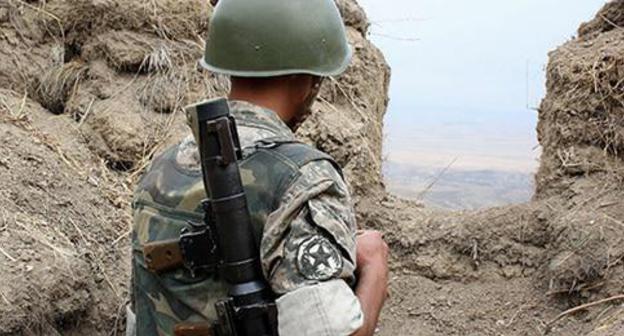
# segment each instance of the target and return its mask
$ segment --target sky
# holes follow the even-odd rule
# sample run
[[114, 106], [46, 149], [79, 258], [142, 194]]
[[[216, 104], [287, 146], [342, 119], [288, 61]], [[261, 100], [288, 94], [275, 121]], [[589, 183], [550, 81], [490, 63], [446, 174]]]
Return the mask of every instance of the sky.
[[371, 23], [370, 38], [384, 53], [392, 69], [390, 96], [391, 100], [386, 120], [384, 152], [387, 160], [424, 166], [443, 167], [453, 162], [454, 168], [474, 170], [491, 169], [526, 172], [533, 172], [538, 164], [539, 150], [535, 132], [537, 117], [536, 109], [544, 93], [544, 78], [548, 52], [573, 37], [580, 23], [592, 18], [606, 0], [390, 0], [358, 0], [367, 12]]

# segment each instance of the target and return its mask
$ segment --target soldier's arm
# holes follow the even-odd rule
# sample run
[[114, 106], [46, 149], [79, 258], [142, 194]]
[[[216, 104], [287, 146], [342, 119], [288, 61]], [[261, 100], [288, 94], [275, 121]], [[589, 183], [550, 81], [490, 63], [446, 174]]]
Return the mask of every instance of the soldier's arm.
[[380, 306], [377, 302], [380, 281], [366, 271], [361, 274], [362, 278], [356, 294], [350, 286], [355, 284], [356, 256], [356, 224], [348, 190], [343, 180], [331, 164], [326, 161], [317, 161], [302, 167], [300, 176], [287, 191], [278, 210], [270, 215], [266, 225], [262, 246], [262, 258], [265, 274], [274, 291], [281, 296], [278, 302], [280, 333], [285, 334], [296, 334], [295, 330], [306, 330], [308, 335], [349, 335], [359, 330], [367, 331], [376, 324]]
[[357, 262], [358, 268], [356, 272], [358, 276], [358, 284], [356, 290], [356, 294], [360, 302], [365, 317], [363, 326], [351, 336], [369, 336], [374, 334], [377, 324], [380, 312], [387, 297], [388, 271], [388, 266], [387, 262], [389, 249], [382, 237], [381, 233], [374, 231], [366, 231], [360, 233], [357, 238]]

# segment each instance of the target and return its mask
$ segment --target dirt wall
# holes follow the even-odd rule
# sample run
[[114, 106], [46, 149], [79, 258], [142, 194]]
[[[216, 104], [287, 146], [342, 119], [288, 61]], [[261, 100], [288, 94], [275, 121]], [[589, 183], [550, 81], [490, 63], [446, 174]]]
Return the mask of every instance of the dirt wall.
[[[129, 273], [128, 236], [130, 224], [129, 201], [137, 177], [155, 154], [188, 134], [181, 107], [199, 100], [224, 95], [229, 87], [226, 79], [197, 67], [212, 10], [205, 0], [174, 1], [170, 0], [56, 0], [38, 1], [0, 0], [0, 142], [0, 210], [0, 335], [104, 335], [121, 334]], [[368, 22], [362, 9], [353, 1], [338, 0], [356, 56], [344, 77], [327, 79], [313, 115], [298, 132], [299, 137], [332, 154], [343, 165], [356, 197], [370, 190], [381, 190], [381, 146], [383, 118], [388, 100], [389, 69], [381, 53], [366, 38]]]
[[612, 1], [599, 11], [595, 19], [582, 25], [579, 29], [578, 36], [552, 52], [547, 70], [547, 94], [540, 107], [538, 131], [539, 141], [543, 148], [540, 167], [537, 177], [537, 198], [544, 197], [564, 192], [568, 194], [587, 178], [594, 180], [598, 183], [607, 181], [610, 185], [621, 184], [624, 168], [624, 75], [624, 32], [619, 25], [624, 19], [624, 1]]

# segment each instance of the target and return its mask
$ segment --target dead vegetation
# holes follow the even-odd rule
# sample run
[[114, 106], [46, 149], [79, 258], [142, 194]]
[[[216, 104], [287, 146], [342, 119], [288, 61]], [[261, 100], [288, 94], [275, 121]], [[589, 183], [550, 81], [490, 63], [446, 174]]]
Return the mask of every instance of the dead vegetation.
[[[0, 156], [0, 252], [0, 335], [121, 335], [124, 325], [122, 312], [126, 302], [129, 271], [129, 205], [132, 188], [155, 153], [176, 142], [188, 133], [182, 109], [186, 104], [221, 95], [227, 91], [227, 80], [198, 68], [197, 61], [201, 56], [211, 8], [204, 0], [177, 1], [169, 0], [52, 0], [44, 1], [0, 0], [0, 140], [3, 144]], [[350, 39], [358, 49], [358, 56], [347, 77], [327, 82], [320, 109], [315, 115], [322, 123], [309, 122], [300, 131], [308, 140], [331, 150], [343, 148], [339, 158], [359, 191], [370, 186], [380, 187], [381, 120], [387, 101], [388, 70], [380, 52], [365, 39], [366, 17], [356, 4], [348, 1], [340, 5], [349, 24]], [[346, 120], [358, 120], [340, 134], [330, 133], [335, 124], [329, 115]]]
[[539, 140], [545, 150], [537, 180], [539, 196], [552, 194], [567, 189], [569, 183], [579, 176], [598, 175], [614, 179], [614, 183], [620, 183], [624, 165], [624, 57], [621, 52], [624, 48], [624, 30], [617, 25], [623, 16], [624, 6], [621, 1], [612, 1], [602, 9], [594, 20], [581, 26], [578, 38], [567, 43], [551, 53], [551, 60], [548, 68], [547, 95], [540, 108], [540, 122], [538, 126]]
[[[3, 318], [0, 327], [0, 334], [55, 334], [76, 326], [95, 303], [102, 303], [102, 312], [114, 316], [107, 306], [115, 301], [105, 292], [114, 291], [116, 300], [123, 299], [124, 284], [112, 282], [110, 273], [126, 272], [127, 266], [110, 263], [116, 258], [127, 255], [124, 249], [118, 249], [108, 244], [108, 237], [127, 231], [128, 216], [119, 207], [127, 207], [121, 181], [97, 168], [97, 161], [79, 163], [78, 158], [84, 155], [94, 160], [90, 154], [63, 142], [63, 134], [51, 135], [45, 131], [56, 130], [39, 125], [50, 113], [26, 97], [17, 96], [13, 91], [1, 90], [0, 94], [1, 140], [3, 144], [1, 156], [2, 183], [0, 200], [3, 206], [0, 215], [0, 238], [4, 259], [2, 263], [3, 274], [0, 289], [3, 299], [0, 306]], [[102, 181], [102, 186], [98, 189], [90, 183]]]
[[84, 77], [88, 69], [82, 62], [70, 62], [54, 67], [46, 72], [34, 81], [31, 96], [44, 107], [55, 114], [60, 114], [64, 112], [65, 108], [65, 104], [69, 97], [73, 96], [80, 82]]
[[581, 25], [578, 31], [579, 38], [584, 39], [590, 39], [595, 37], [600, 34], [615, 30], [621, 30], [624, 25], [624, 4], [619, 1], [612, 1], [598, 11], [594, 19]]

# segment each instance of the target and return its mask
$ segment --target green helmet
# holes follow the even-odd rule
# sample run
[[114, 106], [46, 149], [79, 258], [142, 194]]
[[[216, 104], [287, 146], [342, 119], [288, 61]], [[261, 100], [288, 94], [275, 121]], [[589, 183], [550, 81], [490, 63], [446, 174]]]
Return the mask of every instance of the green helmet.
[[211, 19], [204, 57], [201, 61], [202, 66], [213, 72], [240, 77], [269, 77], [293, 74], [310, 74], [320, 76], [338, 75], [346, 69], [351, 59], [352, 51], [347, 41], [344, 24], [334, 0], [220, 0]]

